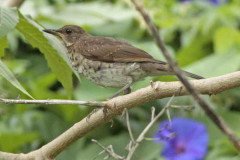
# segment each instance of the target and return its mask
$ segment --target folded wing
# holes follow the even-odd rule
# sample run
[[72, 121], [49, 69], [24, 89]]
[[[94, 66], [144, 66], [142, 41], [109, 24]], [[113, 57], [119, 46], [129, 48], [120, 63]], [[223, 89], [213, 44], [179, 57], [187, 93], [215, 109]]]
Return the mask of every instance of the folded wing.
[[79, 54], [81, 54], [87, 58], [93, 60], [97, 61], [112, 62], [132, 63], [137, 62], [152, 62], [157, 63], [166, 64], [166, 62], [164, 62], [156, 60], [150, 55], [146, 52], [133, 46], [125, 41], [111, 38], [104, 37], [93, 37], [89, 39], [82, 39], [77, 46], [77, 47], [81, 47], [82, 53]]

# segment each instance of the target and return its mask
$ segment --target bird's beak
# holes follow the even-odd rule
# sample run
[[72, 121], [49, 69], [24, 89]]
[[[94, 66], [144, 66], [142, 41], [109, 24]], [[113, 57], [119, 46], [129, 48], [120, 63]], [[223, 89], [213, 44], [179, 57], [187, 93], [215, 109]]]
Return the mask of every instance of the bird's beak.
[[52, 29], [44, 29], [43, 31], [50, 34], [60, 37], [61, 37], [60, 34], [61, 33], [56, 30]]

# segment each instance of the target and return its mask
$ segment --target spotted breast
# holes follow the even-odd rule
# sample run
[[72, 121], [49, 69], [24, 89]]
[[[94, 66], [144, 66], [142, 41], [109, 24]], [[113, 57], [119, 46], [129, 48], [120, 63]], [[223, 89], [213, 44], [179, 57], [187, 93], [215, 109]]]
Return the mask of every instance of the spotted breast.
[[133, 81], [137, 81], [143, 79], [147, 74], [147, 72], [142, 69], [140, 64], [138, 63], [111, 63], [96, 61], [90, 60], [86, 58], [79, 53], [75, 53], [73, 48], [72, 50], [68, 49], [68, 50], [72, 51], [68, 53], [68, 56], [73, 67], [79, 74], [83, 76], [87, 79], [95, 83], [104, 87], [108, 87], [119, 88], [123, 87], [133, 80]]

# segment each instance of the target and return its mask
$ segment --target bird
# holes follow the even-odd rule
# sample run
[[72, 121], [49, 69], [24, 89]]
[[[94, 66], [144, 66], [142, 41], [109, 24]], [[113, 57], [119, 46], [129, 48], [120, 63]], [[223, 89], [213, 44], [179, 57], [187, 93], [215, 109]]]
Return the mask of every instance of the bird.
[[[168, 63], [155, 59], [149, 54], [145, 51], [135, 47], [128, 42], [124, 40], [116, 39], [111, 37], [95, 36], [88, 33], [82, 28], [76, 25], [67, 25], [57, 29], [44, 29], [43, 31], [47, 33], [58, 37], [62, 40], [64, 44], [67, 49], [67, 55], [72, 66], [79, 74], [89, 80], [98, 85], [105, 87], [120, 88], [111, 98], [118, 96], [122, 93], [127, 94], [131, 92], [131, 87], [134, 82], [142, 80], [146, 77], [151, 76], [175, 75], [172, 69]], [[185, 75], [192, 78], [197, 79], [204, 79], [204, 77], [182, 70]]]

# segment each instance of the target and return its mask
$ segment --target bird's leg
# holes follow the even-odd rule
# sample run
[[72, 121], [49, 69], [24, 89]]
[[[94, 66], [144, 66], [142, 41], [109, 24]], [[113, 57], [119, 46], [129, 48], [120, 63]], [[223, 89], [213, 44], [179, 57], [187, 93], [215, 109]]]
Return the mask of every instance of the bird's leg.
[[[128, 84], [126, 85], [118, 91], [112, 96], [108, 99], [111, 99], [117, 96], [122, 92], [124, 92], [124, 94], [127, 94], [131, 92], [131, 89], [130, 88], [134, 81], [132, 77], [130, 75], [128, 78]], [[138, 69], [139, 66], [136, 65], [136, 63], [134, 63], [126, 69], [128, 73], [126, 74], [129, 74], [135, 70]]]
[[122, 92], [124, 93], [122, 94], [126, 95], [130, 93], [131, 93], [131, 87], [128, 88]]
[[129, 83], [119, 90], [112, 96], [108, 99], [111, 99], [117, 96], [122, 92], [127, 93], [132, 90], [130, 88], [133, 83], [132, 79]]

